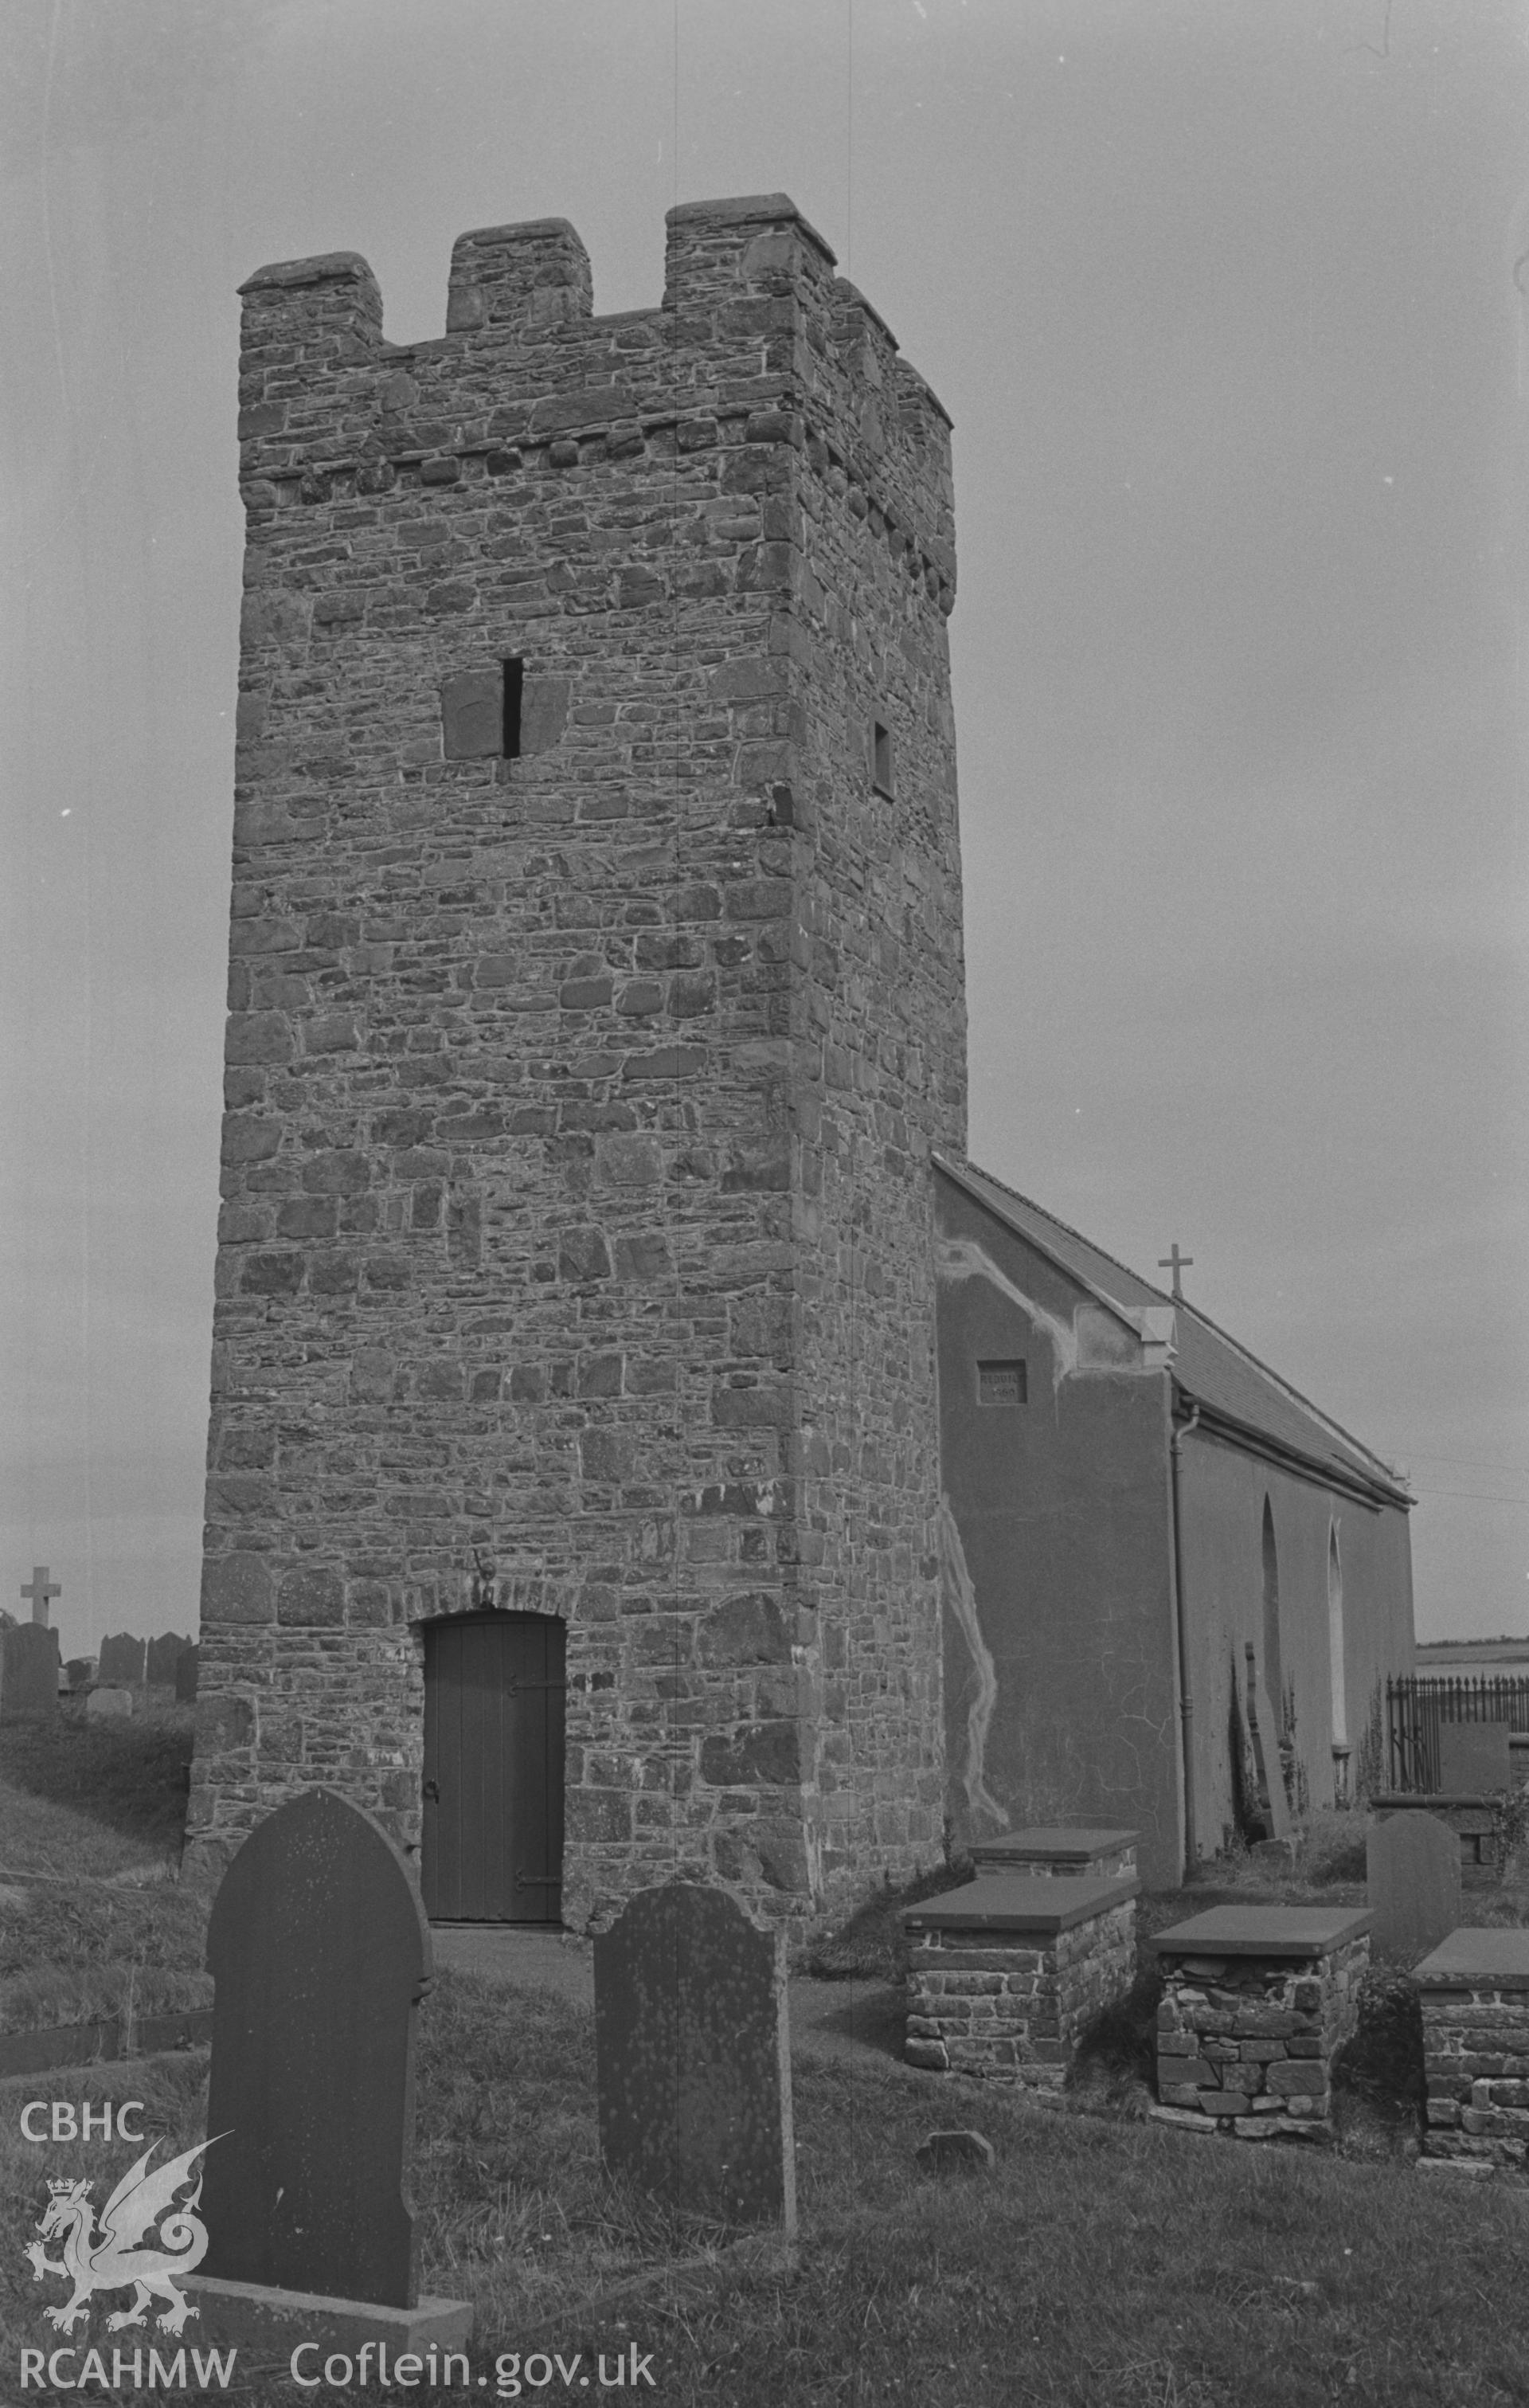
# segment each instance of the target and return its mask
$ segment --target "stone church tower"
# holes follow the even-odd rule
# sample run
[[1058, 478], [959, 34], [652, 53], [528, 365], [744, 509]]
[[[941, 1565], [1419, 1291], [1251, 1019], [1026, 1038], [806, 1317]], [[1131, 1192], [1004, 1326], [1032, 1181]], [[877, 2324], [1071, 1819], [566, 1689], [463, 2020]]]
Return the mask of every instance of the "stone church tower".
[[240, 476], [248, 518], [199, 1724], [187, 1861], [211, 1874], [263, 1813], [307, 1783], [340, 1787], [420, 1851], [427, 1908], [444, 1917], [590, 1922], [673, 1871], [722, 1878], [774, 1916], [809, 1917], [938, 1856], [942, 1781], [932, 1149], [965, 1153], [965, 1058], [958, 816], [946, 626], [956, 574], [947, 416], [789, 199], [773, 195], [675, 209], [661, 308], [594, 318], [584, 249], [561, 220], [469, 233], [454, 248], [445, 337], [391, 347], [365, 262], [343, 253], [263, 269], [244, 287]]

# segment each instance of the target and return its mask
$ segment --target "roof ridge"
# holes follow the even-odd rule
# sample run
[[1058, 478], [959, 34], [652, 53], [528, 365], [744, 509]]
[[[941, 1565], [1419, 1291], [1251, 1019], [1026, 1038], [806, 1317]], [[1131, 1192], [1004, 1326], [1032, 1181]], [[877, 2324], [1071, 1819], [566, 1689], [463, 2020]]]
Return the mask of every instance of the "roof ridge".
[[1177, 1309], [1183, 1309], [1268, 1382], [1383, 1476], [1394, 1487], [1405, 1490], [1406, 1483], [1393, 1467], [1352, 1433], [1198, 1307], [1180, 1294], [1176, 1297], [1161, 1289], [1084, 1233], [1064, 1222], [1049, 1209], [966, 1157], [963, 1157], [965, 1168], [1022, 1205], [1095, 1255]]
[[1037, 1213], [1054, 1227], [1082, 1245], [1102, 1260], [1110, 1263], [1138, 1283], [1149, 1288], [1163, 1303], [1184, 1302], [1182, 1297], [1176, 1298], [1151, 1283], [1081, 1231], [1064, 1222], [1055, 1213], [966, 1157], [962, 1158], [965, 1168]]
[[1393, 1466], [1353, 1435], [1326, 1410], [1320, 1407], [1202, 1310], [1181, 1297], [1177, 1300], [1219, 1339], [1252, 1365], [1258, 1371], [1371, 1464], [1378, 1468], [1393, 1485], [1406, 1486], [1401, 1476]]

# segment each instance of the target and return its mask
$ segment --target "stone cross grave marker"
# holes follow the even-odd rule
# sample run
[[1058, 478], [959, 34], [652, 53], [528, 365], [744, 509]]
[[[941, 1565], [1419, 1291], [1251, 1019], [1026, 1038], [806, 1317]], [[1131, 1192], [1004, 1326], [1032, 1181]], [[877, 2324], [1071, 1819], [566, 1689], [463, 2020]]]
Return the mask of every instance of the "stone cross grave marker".
[[676, 2204], [702, 2209], [730, 2223], [779, 2222], [789, 2241], [795, 2226], [794, 2169], [783, 1935], [761, 1928], [724, 1891], [681, 1881], [634, 1897], [612, 1928], [594, 1940], [595, 2036], [600, 2145], [607, 2167]]
[[58, 1635], [40, 1621], [7, 1627], [0, 1636], [0, 1716], [8, 1721], [25, 1715], [56, 1713], [60, 1663]]
[[145, 1641], [127, 1633], [103, 1639], [98, 1666], [98, 1678], [103, 1685], [138, 1686], [144, 1683]]
[[1511, 1784], [1509, 1726], [1507, 1721], [1444, 1721], [1440, 1725], [1438, 1787], [1444, 1795], [1489, 1795], [1508, 1789]]
[[50, 1600], [63, 1594], [60, 1584], [49, 1581], [49, 1568], [45, 1565], [34, 1567], [31, 1584], [22, 1584], [20, 1593], [23, 1598], [32, 1600], [32, 1624], [47, 1627], [50, 1617]]
[[433, 1971], [430, 1936], [420, 1898], [401, 1855], [373, 1818], [331, 1790], [310, 1789], [267, 1816], [236, 1854], [212, 1906], [207, 1962], [216, 1981], [207, 2133], [223, 2136], [208, 2148], [201, 2213], [212, 2238], [203, 2272], [230, 2281], [402, 2308], [418, 2304], [418, 2246], [407, 2185], [413, 2143], [415, 2015]]
[[1366, 1846], [1366, 1902], [1373, 1915], [1372, 1949], [1412, 1967], [1463, 1922], [1461, 1853], [1459, 1835], [1435, 1816], [1420, 1811], [1390, 1815], [1369, 1831]]

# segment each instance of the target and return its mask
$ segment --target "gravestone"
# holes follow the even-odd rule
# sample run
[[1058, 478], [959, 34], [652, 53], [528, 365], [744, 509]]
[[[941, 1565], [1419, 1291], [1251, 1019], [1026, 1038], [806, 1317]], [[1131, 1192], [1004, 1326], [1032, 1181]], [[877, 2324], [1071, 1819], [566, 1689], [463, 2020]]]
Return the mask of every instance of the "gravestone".
[[209, 1922], [207, 1961], [216, 1981], [207, 2132], [223, 2136], [208, 2148], [201, 2213], [211, 2237], [204, 2275], [238, 2283], [409, 2310], [418, 2304], [418, 2244], [407, 2185], [413, 2143], [415, 2011], [433, 1976], [431, 1942], [420, 1899], [402, 1856], [378, 1823], [335, 1791], [310, 1789], [266, 1817], [236, 1853], [220, 1887]]
[[1416, 1812], [1393, 1815], [1371, 1828], [1366, 1843], [1366, 1902], [1372, 1914], [1372, 1951], [1413, 1966], [1463, 1923], [1460, 1840], [1452, 1829], [1430, 1813]]
[[602, 2155], [607, 2167], [678, 2205], [699, 2208], [729, 2222], [779, 2222], [790, 2239], [795, 2224], [794, 2171], [783, 1935], [764, 1929], [724, 1891], [677, 1882], [639, 1893], [593, 1947], [598, 2116]]
[[0, 1716], [8, 1721], [26, 1715], [56, 1713], [60, 1657], [57, 1634], [40, 1622], [12, 1626], [0, 1636]]
[[175, 1677], [175, 1695], [178, 1702], [194, 1702], [198, 1694], [199, 1646], [189, 1643], [183, 1650], [177, 1663]]
[[129, 1688], [96, 1685], [91, 1689], [86, 1698], [85, 1710], [88, 1720], [131, 1718], [133, 1712], [133, 1694]]
[[1484, 1796], [1507, 1790], [1511, 1784], [1509, 1726], [1506, 1721], [1442, 1721], [1439, 1731], [1438, 1790], [1443, 1795]]
[[87, 1657], [67, 1660], [64, 1666], [65, 1679], [71, 1693], [88, 1688], [94, 1680], [97, 1669], [96, 1659]]
[[144, 1681], [145, 1645], [144, 1640], [122, 1633], [102, 1641], [97, 1676], [104, 1685], [141, 1686]]
[[145, 1665], [145, 1680], [150, 1685], [174, 1685], [179, 1658], [191, 1642], [179, 1634], [168, 1633], [148, 1642]]
[[928, 2135], [915, 2150], [916, 2162], [925, 2172], [989, 2171], [996, 2160], [993, 2145], [981, 2132], [966, 2128], [936, 2131]]

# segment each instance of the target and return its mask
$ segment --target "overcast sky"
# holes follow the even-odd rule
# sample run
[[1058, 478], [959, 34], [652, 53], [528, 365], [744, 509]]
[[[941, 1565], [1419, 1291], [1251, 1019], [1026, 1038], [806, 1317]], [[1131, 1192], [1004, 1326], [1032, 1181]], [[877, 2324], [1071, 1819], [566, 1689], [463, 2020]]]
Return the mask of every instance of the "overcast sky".
[[1515, 261], [1529, 249], [1529, 13], [1491, 0], [7, 0], [0, 67], [3, 893], [0, 946], [6, 1087], [0, 1278], [0, 1599], [48, 1560], [67, 1653], [116, 1628], [194, 1627], [214, 1241], [241, 529], [235, 431], [238, 283], [262, 263], [352, 248], [378, 272], [392, 341], [439, 334], [453, 236], [479, 224], [565, 215], [592, 252], [597, 311], [658, 304], [665, 209], [679, 199], [787, 189], [953, 414], [961, 594], [952, 624], [965, 867], [974, 1157], [1149, 1275], [1175, 1239], [1194, 1257], [1187, 1292], [1266, 1360], [1412, 1477], [1419, 1636], [1529, 1631], [1524, 624], [1529, 624], [1529, 483]]

